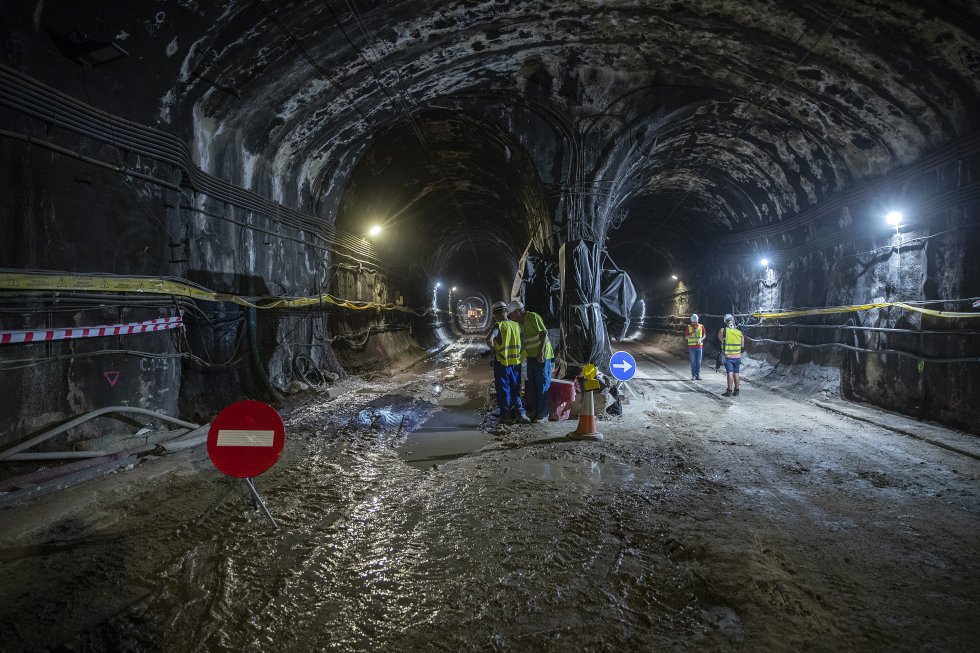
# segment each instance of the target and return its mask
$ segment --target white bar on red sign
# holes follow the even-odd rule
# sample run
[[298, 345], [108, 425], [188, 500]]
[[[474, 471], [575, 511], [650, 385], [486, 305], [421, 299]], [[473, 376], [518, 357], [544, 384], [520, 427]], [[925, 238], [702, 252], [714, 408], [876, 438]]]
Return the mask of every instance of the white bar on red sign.
[[216, 442], [217, 446], [255, 447], [270, 447], [274, 446], [274, 441], [275, 431], [269, 430], [238, 430], [220, 429], [218, 433]]
[[21, 344], [73, 339], [135, 334], [153, 332], [174, 329], [182, 326], [182, 316], [170, 317], [136, 323], [40, 330], [20, 330], [0, 331], [0, 345], [7, 344]]

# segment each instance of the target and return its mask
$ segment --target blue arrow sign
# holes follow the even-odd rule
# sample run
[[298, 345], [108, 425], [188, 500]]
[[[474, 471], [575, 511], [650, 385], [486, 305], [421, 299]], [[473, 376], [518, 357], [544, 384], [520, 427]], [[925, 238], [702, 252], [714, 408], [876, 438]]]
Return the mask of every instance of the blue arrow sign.
[[631, 355], [624, 351], [618, 351], [612, 354], [610, 361], [610, 371], [613, 377], [620, 381], [628, 381], [632, 379], [636, 371], [636, 366], [635, 361]]

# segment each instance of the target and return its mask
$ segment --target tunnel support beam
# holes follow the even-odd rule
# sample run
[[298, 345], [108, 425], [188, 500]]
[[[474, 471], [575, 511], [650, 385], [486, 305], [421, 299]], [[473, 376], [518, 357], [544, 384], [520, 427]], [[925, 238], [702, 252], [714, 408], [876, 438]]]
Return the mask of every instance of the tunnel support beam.
[[559, 250], [561, 293], [561, 320], [562, 358], [566, 365], [565, 376], [577, 374], [585, 363], [592, 363], [602, 370], [609, 358], [609, 345], [600, 305], [600, 255], [598, 245], [588, 241], [578, 240], [564, 243]]

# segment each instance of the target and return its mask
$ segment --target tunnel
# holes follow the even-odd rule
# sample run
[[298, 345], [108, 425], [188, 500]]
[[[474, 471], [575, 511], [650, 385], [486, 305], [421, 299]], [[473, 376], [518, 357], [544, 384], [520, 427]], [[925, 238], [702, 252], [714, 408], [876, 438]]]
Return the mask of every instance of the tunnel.
[[439, 650], [466, 651], [817, 650], [974, 650], [980, 634], [980, 507], [980, 5], [966, 0], [649, 0], [583, 1], [157, 0], [153, 2], [12, 0], [3, 4], [0, 32], [0, 565], [0, 650]]

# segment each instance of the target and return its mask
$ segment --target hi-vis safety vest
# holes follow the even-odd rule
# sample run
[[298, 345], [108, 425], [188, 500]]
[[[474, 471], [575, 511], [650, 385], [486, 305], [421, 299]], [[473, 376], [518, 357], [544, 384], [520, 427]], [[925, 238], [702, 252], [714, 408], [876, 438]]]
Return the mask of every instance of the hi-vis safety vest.
[[496, 360], [502, 365], [506, 366], [517, 365], [521, 363], [521, 348], [520, 325], [516, 322], [509, 320], [505, 320], [497, 323], [499, 335], [499, 343], [495, 343]]
[[726, 327], [725, 330], [724, 353], [727, 358], [736, 359], [741, 358], [741, 353], [743, 341], [743, 335], [740, 330]]
[[694, 325], [687, 339], [688, 347], [697, 347], [701, 345], [700, 341], [704, 334], [704, 326], [700, 324]]

